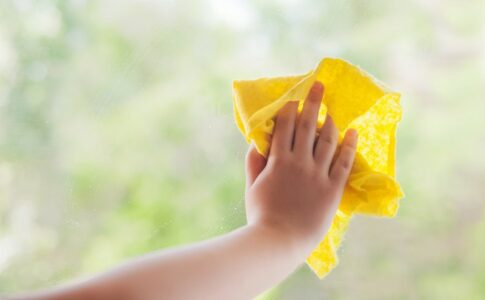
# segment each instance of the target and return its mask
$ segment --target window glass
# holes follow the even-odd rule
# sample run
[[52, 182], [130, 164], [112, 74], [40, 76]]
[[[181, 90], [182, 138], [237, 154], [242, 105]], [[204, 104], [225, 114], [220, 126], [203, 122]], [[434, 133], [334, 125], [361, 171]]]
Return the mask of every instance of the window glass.
[[0, 294], [41, 288], [106, 269], [136, 255], [221, 234], [244, 224], [244, 157], [247, 147], [233, 120], [231, 80], [307, 72], [324, 56], [339, 56], [359, 65], [402, 93], [404, 117], [398, 129], [397, 162], [398, 177], [406, 194], [397, 218], [391, 220], [359, 216], [354, 218], [340, 252], [340, 265], [323, 280], [318, 280], [306, 266], [265, 295], [266, 299], [414, 299], [471, 299], [485, 294], [485, 206], [484, 201], [485, 159], [484, 111], [485, 107], [485, 37], [483, 1], [385, 1], [332, 0], [328, 1], [159, 1], [79, 0], [61, 1], [5, 0], [0, 2]]

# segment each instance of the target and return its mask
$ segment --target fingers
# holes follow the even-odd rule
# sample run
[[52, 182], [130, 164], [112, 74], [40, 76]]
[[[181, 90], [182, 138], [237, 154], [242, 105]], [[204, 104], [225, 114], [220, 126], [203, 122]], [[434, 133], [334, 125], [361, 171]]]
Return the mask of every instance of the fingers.
[[340, 151], [335, 161], [331, 167], [330, 174], [330, 179], [336, 181], [342, 187], [346, 182], [351, 170], [355, 156], [358, 137], [357, 136], [357, 131], [354, 129], [349, 129], [346, 133], [340, 148]]
[[254, 145], [251, 145], [246, 155], [246, 188], [249, 188], [253, 184], [257, 177], [263, 170], [266, 164], [266, 159], [262, 155], [258, 153]]
[[320, 135], [316, 146], [314, 152], [315, 161], [327, 175], [333, 158], [334, 157], [338, 142], [338, 131], [334, 123], [332, 118], [327, 114], [325, 122], [320, 131]]
[[295, 140], [293, 149], [296, 155], [312, 155], [317, 125], [318, 114], [323, 94], [324, 88], [321, 82], [316, 81], [310, 90], [304, 104], [303, 109], [299, 118], [295, 135]]
[[275, 127], [273, 132], [273, 136], [271, 145], [270, 156], [275, 154], [277, 155], [286, 152], [290, 152], [292, 147], [296, 117], [297, 113], [298, 103], [299, 102], [293, 101], [287, 103], [280, 111], [277, 117]]

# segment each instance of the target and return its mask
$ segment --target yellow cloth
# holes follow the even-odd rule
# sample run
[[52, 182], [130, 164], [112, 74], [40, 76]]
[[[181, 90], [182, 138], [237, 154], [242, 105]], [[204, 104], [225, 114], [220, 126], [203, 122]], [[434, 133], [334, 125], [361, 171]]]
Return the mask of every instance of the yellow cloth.
[[323, 122], [327, 111], [332, 117], [339, 131], [341, 138], [347, 128], [355, 128], [359, 134], [356, 159], [340, 205], [331, 227], [325, 238], [307, 259], [308, 264], [318, 277], [322, 278], [335, 267], [338, 262], [336, 251], [340, 244], [352, 215], [358, 213], [391, 217], [396, 214], [398, 207], [398, 200], [404, 196], [395, 177], [395, 133], [397, 124], [400, 120], [402, 112], [399, 100], [401, 95], [389, 90], [381, 83], [362, 70], [341, 59], [324, 58], [315, 69], [303, 75], [271, 78], [262, 78], [254, 80], [239, 80], [233, 82], [234, 102], [234, 112], [236, 123], [248, 143], [254, 143], [259, 153], [266, 156], [270, 146], [275, 117], [280, 109], [289, 101], [299, 101], [299, 111], [314, 80], [320, 81], [326, 86], [319, 117], [319, 127]]

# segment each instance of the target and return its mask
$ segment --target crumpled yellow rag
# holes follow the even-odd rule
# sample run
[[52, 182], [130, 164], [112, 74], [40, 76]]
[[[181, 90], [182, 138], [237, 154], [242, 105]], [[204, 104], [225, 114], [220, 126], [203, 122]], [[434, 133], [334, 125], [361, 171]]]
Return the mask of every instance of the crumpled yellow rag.
[[347, 128], [355, 128], [359, 134], [356, 158], [338, 210], [329, 231], [323, 240], [306, 260], [308, 264], [318, 277], [322, 278], [335, 267], [338, 262], [336, 251], [340, 244], [352, 215], [356, 213], [392, 217], [397, 213], [399, 199], [404, 196], [395, 177], [395, 133], [397, 124], [401, 118], [400, 94], [391, 91], [364, 71], [341, 59], [333, 58], [324, 58], [315, 69], [303, 75], [286, 77], [264, 78], [253, 80], [237, 80], [233, 82], [235, 122], [249, 144], [253, 142], [260, 154], [267, 156], [270, 145], [275, 117], [280, 109], [289, 101], [299, 101], [299, 111], [312, 84], [317, 80], [324, 84], [325, 90], [319, 117], [319, 127], [323, 124], [327, 111], [334, 121], [342, 138]]

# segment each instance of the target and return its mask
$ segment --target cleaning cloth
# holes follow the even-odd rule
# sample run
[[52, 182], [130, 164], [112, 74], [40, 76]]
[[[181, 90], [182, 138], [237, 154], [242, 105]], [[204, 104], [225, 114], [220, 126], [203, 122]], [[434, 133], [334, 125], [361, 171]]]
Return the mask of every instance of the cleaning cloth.
[[260, 154], [267, 156], [269, 149], [276, 116], [281, 108], [289, 101], [299, 101], [299, 112], [311, 86], [317, 80], [324, 84], [325, 90], [318, 121], [319, 128], [323, 123], [327, 112], [333, 118], [341, 139], [348, 128], [355, 128], [359, 135], [356, 158], [339, 206], [329, 232], [307, 259], [308, 264], [318, 277], [322, 278], [338, 264], [337, 251], [352, 216], [358, 213], [378, 216], [393, 217], [397, 213], [399, 199], [404, 196], [395, 176], [395, 149], [396, 141], [395, 134], [397, 123], [401, 120], [402, 110], [400, 103], [400, 94], [390, 90], [366, 72], [344, 60], [336, 58], [324, 58], [315, 69], [303, 75], [245, 80], [237, 80], [233, 82], [234, 117], [237, 125], [249, 144], [253, 143]]

